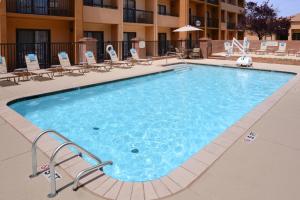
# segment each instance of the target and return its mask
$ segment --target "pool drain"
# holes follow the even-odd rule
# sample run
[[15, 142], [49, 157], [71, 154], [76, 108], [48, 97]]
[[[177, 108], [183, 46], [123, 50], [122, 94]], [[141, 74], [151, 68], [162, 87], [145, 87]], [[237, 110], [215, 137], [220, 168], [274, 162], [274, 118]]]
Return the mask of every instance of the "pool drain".
[[93, 127], [93, 130], [99, 130], [99, 128], [97, 127]]
[[139, 151], [138, 149], [132, 149], [131, 152], [136, 154], [140, 152]]

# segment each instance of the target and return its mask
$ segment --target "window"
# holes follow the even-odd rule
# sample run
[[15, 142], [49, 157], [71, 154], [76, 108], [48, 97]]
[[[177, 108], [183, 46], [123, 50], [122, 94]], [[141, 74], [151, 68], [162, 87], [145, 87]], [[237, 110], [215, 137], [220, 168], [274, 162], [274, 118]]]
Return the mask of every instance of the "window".
[[158, 14], [162, 15], [166, 15], [167, 13], [167, 9], [166, 5], [158, 5]]
[[292, 40], [300, 40], [300, 33], [293, 33], [292, 38]]

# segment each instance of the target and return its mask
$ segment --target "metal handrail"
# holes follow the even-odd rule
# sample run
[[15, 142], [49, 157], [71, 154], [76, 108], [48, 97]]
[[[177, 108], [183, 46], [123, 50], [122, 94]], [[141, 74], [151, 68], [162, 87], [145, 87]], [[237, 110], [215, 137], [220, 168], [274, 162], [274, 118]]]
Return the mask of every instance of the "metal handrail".
[[32, 175], [30, 175], [31, 179], [32, 177], [36, 177], [38, 175], [37, 168], [37, 143], [40, 139], [43, 136], [49, 133], [51, 133], [59, 137], [65, 141], [66, 142], [71, 142], [70, 140], [59, 133], [53, 130], [48, 130], [43, 132], [37, 137], [36, 137], [32, 144]]
[[[68, 146], [72, 146], [78, 150], [79, 151], [84, 153], [90, 157], [91, 158], [97, 161], [99, 166], [100, 165], [103, 164], [107, 165], [107, 163], [102, 163], [102, 161], [94, 155], [78, 145], [72, 142], [67, 142], [60, 145], [60, 146], [56, 148], [51, 157], [50, 160], [49, 166], [50, 170], [50, 192], [48, 195], [49, 198], [51, 198], [55, 197], [57, 193], [56, 188], [55, 169], [55, 159], [60, 150]], [[111, 162], [112, 164], [112, 160], [107, 162]], [[101, 166], [103, 167], [105, 165]], [[81, 177], [80, 175], [79, 179]]]
[[108, 161], [104, 162], [95, 166], [89, 168], [81, 171], [81, 172], [78, 173], [74, 181], [73, 186], [73, 190], [76, 191], [78, 189], [79, 185], [79, 181], [82, 177], [86, 175], [94, 172], [98, 170], [101, 170], [104, 166], [108, 165], [112, 165], [114, 163], [111, 161]]

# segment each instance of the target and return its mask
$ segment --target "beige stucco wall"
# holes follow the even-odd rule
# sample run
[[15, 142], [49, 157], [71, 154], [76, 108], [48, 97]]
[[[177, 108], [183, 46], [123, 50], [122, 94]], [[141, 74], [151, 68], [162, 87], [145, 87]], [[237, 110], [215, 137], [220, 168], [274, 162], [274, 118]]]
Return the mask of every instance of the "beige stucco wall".
[[9, 33], [7, 36], [7, 42], [10, 43], [15, 43], [16, 41], [16, 30], [19, 29], [33, 29], [50, 30], [51, 34], [51, 42], [71, 42], [73, 38], [73, 22], [61, 20], [47, 20], [35, 19], [17, 18], [13, 18], [9, 17], [8, 19], [7, 17], [7, 32]]

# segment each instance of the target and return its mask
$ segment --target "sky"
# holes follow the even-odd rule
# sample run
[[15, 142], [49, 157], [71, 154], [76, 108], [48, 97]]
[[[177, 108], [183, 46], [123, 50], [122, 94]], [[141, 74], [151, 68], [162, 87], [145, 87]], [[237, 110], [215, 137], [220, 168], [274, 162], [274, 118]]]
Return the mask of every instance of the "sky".
[[[270, 3], [274, 5], [274, 9], [275, 8], [278, 10], [279, 14], [279, 16], [289, 16], [294, 15], [298, 13], [300, 13], [300, 0], [270, 0]], [[260, 3], [266, 0], [251, 0], [252, 1]]]

